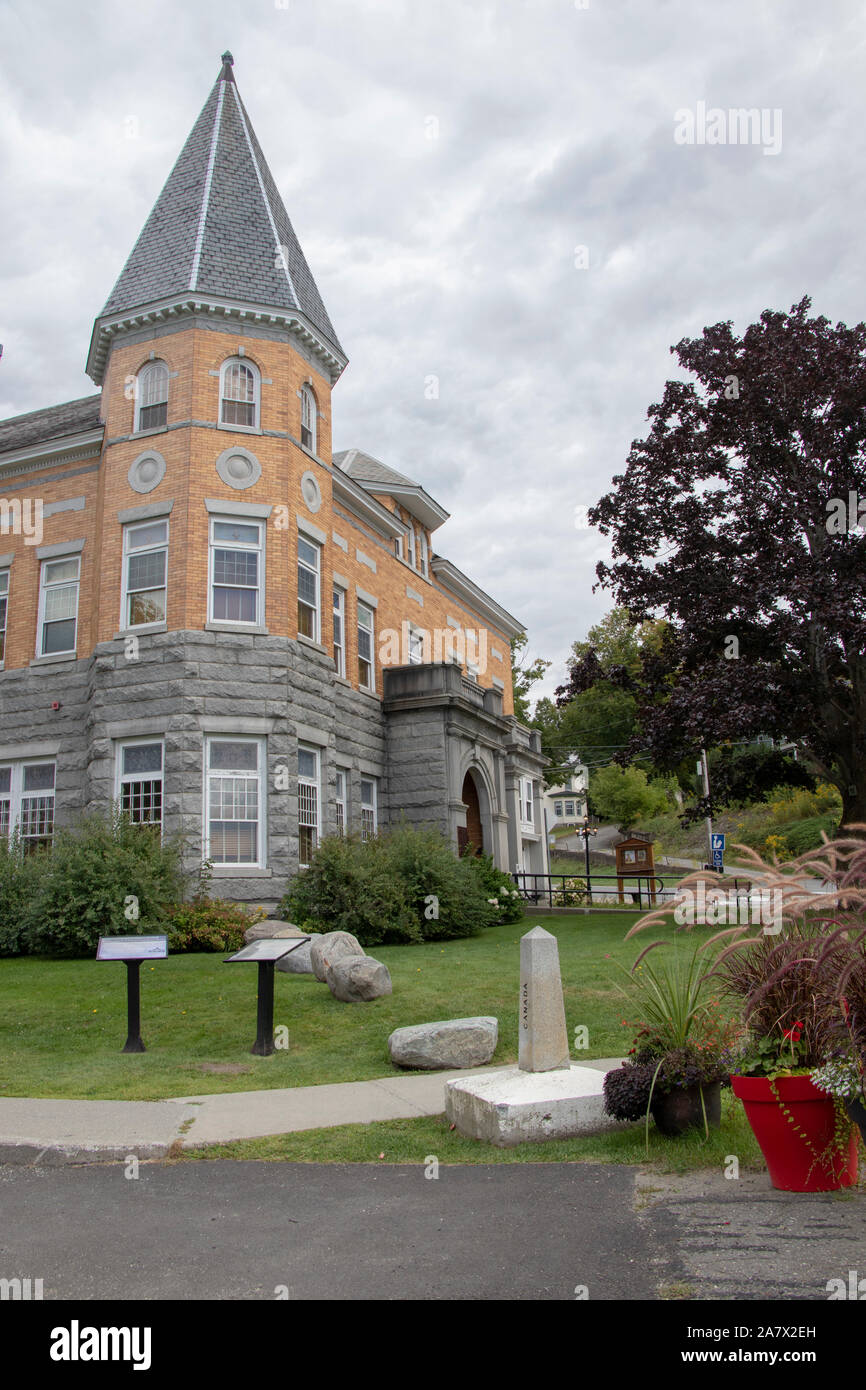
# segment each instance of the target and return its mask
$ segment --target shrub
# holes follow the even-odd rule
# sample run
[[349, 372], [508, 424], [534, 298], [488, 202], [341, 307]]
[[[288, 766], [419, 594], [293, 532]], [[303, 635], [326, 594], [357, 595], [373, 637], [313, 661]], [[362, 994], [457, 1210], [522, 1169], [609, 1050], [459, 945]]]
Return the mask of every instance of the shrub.
[[292, 883], [280, 907], [284, 915], [311, 931], [351, 931], [363, 946], [473, 936], [499, 920], [500, 907], [490, 904], [483, 873], [475, 869], [471, 858], [459, 859], [438, 831], [404, 826], [364, 842], [356, 837], [325, 837], [315, 851], [310, 865]]
[[27, 905], [33, 895], [45, 853], [43, 849], [25, 855], [17, 830], [8, 842], [5, 838], [0, 839], [0, 956], [9, 956], [24, 953], [27, 948], [25, 933], [25, 916]]
[[656, 1068], [656, 1062], [630, 1062], [606, 1073], [603, 1083], [604, 1111], [616, 1120], [633, 1121], [644, 1119], [649, 1104], [653, 1078]]
[[382, 943], [420, 940], [421, 933], [410, 908], [403, 885], [392, 874], [382, 838], [375, 838], [363, 844], [357, 837], [324, 837], [314, 852], [310, 866], [301, 872], [290, 886], [281, 904], [281, 914], [312, 932], [350, 931], [364, 947]]
[[23, 913], [23, 935], [29, 951], [66, 956], [82, 956], [94, 953], [100, 935], [129, 935], [164, 930], [169, 905], [183, 896], [179, 842], [161, 839], [152, 829], [132, 824], [126, 816], [116, 812], [108, 817], [92, 814], [83, 817], [75, 827], [58, 829], [51, 850], [39, 856], [38, 872], [34, 873], [33, 890]]
[[172, 906], [168, 910], [169, 951], [174, 952], [236, 952], [244, 946], [246, 930], [264, 917], [264, 909], [255, 909], [252, 913], [238, 904], [204, 896], [196, 896], [190, 902]]
[[524, 915], [523, 901], [511, 875], [495, 867], [491, 856], [481, 855], [467, 860], [480, 881], [488, 902], [497, 909], [499, 924], [511, 924], [521, 921]]

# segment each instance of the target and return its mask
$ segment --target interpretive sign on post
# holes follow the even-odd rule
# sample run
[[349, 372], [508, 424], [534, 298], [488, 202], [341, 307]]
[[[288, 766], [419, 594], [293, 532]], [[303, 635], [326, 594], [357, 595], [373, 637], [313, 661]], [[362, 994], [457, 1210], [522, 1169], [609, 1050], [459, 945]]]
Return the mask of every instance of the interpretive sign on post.
[[140, 966], [143, 961], [167, 958], [167, 935], [155, 935], [136, 935], [99, 938], [96, 959], [100, 961], [121, 961], [127, 966], [127, 1006], [128, 1020], [127, 1039], [122, 1051], [126, 1053], [140, 1053], [146, 1050], [141, 1037], [140, 1016]]
[[257, 1028], [257, 1036], [251, 1051], [256, 1056], [271, 1056], [275, 1050], [273, 1039], [274, 985], [275, 962], [304, 944], [307, 938], [303, 937], [296, 939], [267, 938], [250, 943], [223, 963], [258, 963]]

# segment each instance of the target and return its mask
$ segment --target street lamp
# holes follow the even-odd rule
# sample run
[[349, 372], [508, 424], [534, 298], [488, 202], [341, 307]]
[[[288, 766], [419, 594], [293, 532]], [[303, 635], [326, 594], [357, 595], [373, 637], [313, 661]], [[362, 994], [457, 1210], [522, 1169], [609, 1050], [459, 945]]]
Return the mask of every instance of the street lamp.
[[590, 837], [598, 834], [597, 829], [590, 827], [588, 815], [584, 817], [582, 824], [578, 828], [578, 834], [584, 838], [585, 854], [585, 868], [588, 898], [590, 902], [592, 897], [591, 890], [590, 872], [589, 841]]

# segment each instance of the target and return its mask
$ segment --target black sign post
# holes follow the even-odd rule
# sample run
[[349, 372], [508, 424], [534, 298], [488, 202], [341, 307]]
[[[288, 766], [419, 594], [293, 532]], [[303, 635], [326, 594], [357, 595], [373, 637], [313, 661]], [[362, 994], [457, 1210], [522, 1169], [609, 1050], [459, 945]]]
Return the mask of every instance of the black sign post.
[[257, 1016], [257, 1036], [251, 1051], [256, 1056], [271, 1056], [275, 1051], [273, 1039], [274, 1029], [274, 973], [276, 961], [304, 944], [306, 938], [291, 939], [268, 938], [252, 942], [223, 963], [256, 963], [258, 967]]
[[140, 968], [142, 961], [167, 958], [167, 935], [147, 936], [100, 937], [96, 960], [122, 961], [127, 967], [127, 1037], [122, 1053], [141, 1053], [146, 1050], [141, 1035], [140, 1012]]

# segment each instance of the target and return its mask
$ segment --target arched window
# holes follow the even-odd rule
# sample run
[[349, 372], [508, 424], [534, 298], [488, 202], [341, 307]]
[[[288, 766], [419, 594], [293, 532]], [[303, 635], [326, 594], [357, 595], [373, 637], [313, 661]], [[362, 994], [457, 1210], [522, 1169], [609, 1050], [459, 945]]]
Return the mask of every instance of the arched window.
[[301, 443], [314, 454], [317, 446], [317, 433], [316, 429], [317, 415], [317, 407], [315, 398], [309, 387], [305, 385], [301, 390]]
[[230, 427], [258, 428], [259, 380], [257, 369], [251, 364], [234, 357], [223, 364], [221, 375], [221, 395], [220, 424]]
[[136, 415], [134, 427], [135, 432], [166, 426], [167, 420], [167, 408], [169, 373], [167, 365], [161, 361], [153, 361], [146, 364], [138, 374], [136, 393]]

